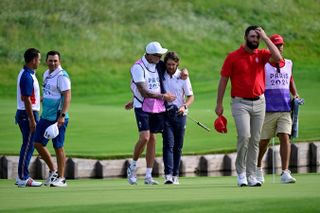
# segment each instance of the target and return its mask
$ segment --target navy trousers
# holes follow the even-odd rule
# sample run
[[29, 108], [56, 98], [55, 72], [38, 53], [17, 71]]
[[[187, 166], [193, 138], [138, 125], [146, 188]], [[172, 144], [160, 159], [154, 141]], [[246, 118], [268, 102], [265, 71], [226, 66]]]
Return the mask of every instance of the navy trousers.
[[185, 131], [186, 125], [186, 116], [178, 115], [175, 110], [166, 112], [166, 116], [164, 128], [162, 136], [163, 136], [163, 158], [165, 170], [165, 175], [170, 174], [174, 176], [178, 176], [183, 145]]
[[[29, 178], [29, 163], [34, 151], [34, 139], [35, 133], [34, 131], [31, 135], [30, 132], [28, 116], [25, 110], [17, 110], [15, 119], [17, 124], [19, 125], [20, 130], [22, 134], [22, 143], [21, 147], [20, 152], [18, 167], [18, 174], [20, 179], [25, 180]], [[38, 123], [39, 119], [39, 113], [35, 111], [33, 112], [36, 123]]]

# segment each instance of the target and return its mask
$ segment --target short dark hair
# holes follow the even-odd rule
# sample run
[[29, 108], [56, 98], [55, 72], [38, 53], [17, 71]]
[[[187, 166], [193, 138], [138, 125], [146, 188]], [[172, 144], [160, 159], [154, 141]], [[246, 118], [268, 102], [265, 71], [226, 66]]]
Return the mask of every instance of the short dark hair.
[[173, 52], [168, 52], [165, 56], [164, 61], [165, 65], [169, 59], [170, 59], [178, 63], [179, 63], [180, 59], [177, 53], [172, 51]]
[[247, 37], [250, 31], [253, 30], [257, 29], [259, 26], [255, 25], [252, 25], [248, 27], [245, 31], [245, 36]]
[[24, 54], [24, 57], [25, 63], [29, 63], [30, 62], [34, 59], [38, 57], [39, 57], [40, 51], [38, 49], [34, 48], [30, 48], [26, 50]]
[[49, 55], [54, 56], [54, 55], [58, 55], [58, 56], [60, 60], [60, 53], [59, 52], [55, 50], [52, 50], [48, 52], [46, 56], [46, 62], [47, 60]]

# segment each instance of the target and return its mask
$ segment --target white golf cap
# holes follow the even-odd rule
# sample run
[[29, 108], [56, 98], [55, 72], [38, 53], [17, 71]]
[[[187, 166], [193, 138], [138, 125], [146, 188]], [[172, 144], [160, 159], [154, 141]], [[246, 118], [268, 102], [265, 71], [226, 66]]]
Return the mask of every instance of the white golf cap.
[[146, 53], [149, 54], [164, 54], [169, 50], [167, 49], [162, 47], [159, 42], [153, 41], [155, 42], [150, 42], [146, 47]]
[[59, 130], [57, 124], [58, 123], [55, 123], [51, 125], [45, 130], [44, 135], [44, 137], [47, 139], [52, 139], [58, 136], [59, 132]]

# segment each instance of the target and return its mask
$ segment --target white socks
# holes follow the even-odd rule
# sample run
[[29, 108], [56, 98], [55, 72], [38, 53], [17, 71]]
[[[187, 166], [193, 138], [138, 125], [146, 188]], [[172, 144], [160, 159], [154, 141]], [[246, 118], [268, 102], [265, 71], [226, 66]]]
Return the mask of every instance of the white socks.
[[146, 171], [146, 176], [147, 178], [152, 177], [152, 168], [147, 168]]
[[[130, 164], [130, 169], [134, 171], [136, 170], [137, 165], [137, 161], [133, 160], [132, 160]], [[152, 177], [152, 168], [146, 168], [146, 176], [144, 177], [148, 178]]]

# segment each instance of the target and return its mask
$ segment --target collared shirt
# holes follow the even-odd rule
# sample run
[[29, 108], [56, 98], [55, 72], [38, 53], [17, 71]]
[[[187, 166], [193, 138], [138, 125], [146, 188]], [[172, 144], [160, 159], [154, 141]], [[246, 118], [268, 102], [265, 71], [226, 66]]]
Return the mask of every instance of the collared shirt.
[[159, 75], [156, 69], [156, 64], [152, 64], [147, 61], [144, 55], [140, 60], [139, 60], [131, 67], [130, 71], [132, 79], [131, 85], [131, 89], [135, 97], [133, 103], [134, 108], [140, 108], [142, 107], [142, 103], [141, 103], [144, 99], [138, 90], [136, 83], [143, 82], [145, 82], [147, 86], [147, 89], [155, 93], [161, 93], [161, 91]]
[[[62, 92], [69, 90], [71, 90], [71, 82], [69, 76], [65, 70], [64, 71], [60, 65], [57, 69], [50, 73], [48, 69], [43, 75], [43, 104], [42, 102], [43, 108], [41, 118], [52, 121], [56, 121], [58, 111], [61, 110], [63, 105], [64, 101], [62, 94]], [[68, 118], [68, 112], [65, 117]]]
[[178, 68], [175, 73], [171, 76], [170, 76], [167, 71], [166, 73], [165, 71], [163, 84], [166, 91], [176, 96], [176, 99], [172, 102], [168, 102], [169, 105], [173, 104], [177, 106], [177, 107], [181, 107], [185, 102], [185, 96], [189, 96], [193, 95], [193, 93], [191, 83], [189, 78], [188, 78], [185, 80], [184, 80], [180, 78], [181, 72]]
[[30, 97], [31, 102], [33, 111], [40, 111], [40, 90], [38, 81], [35, 74], [35, 71], [31, 69], [26, 66], [24, 66], [22, 70], [20, 72], [17, 79], [17, 109], [20, 110], [26, 110], [25, 105], [23, 100], [22, 102], [22, 96], [25, 96]]
[[259, 50], [257, 49], [252, 52], [254, 53], [248, 53], [242, 45], [239, 49], [229, 54], [226, 58], [223, 65], [221, 72], [221, 76], [225, 77], [229, 77], [231, 80], [231, 96], [246, 98], [253, 98], [259, 96], [263, 94], [265, 89], [265, 77], [264, 68], [265, 64], [269, 61], [271, 55], [269, 51], [265, 49]]

